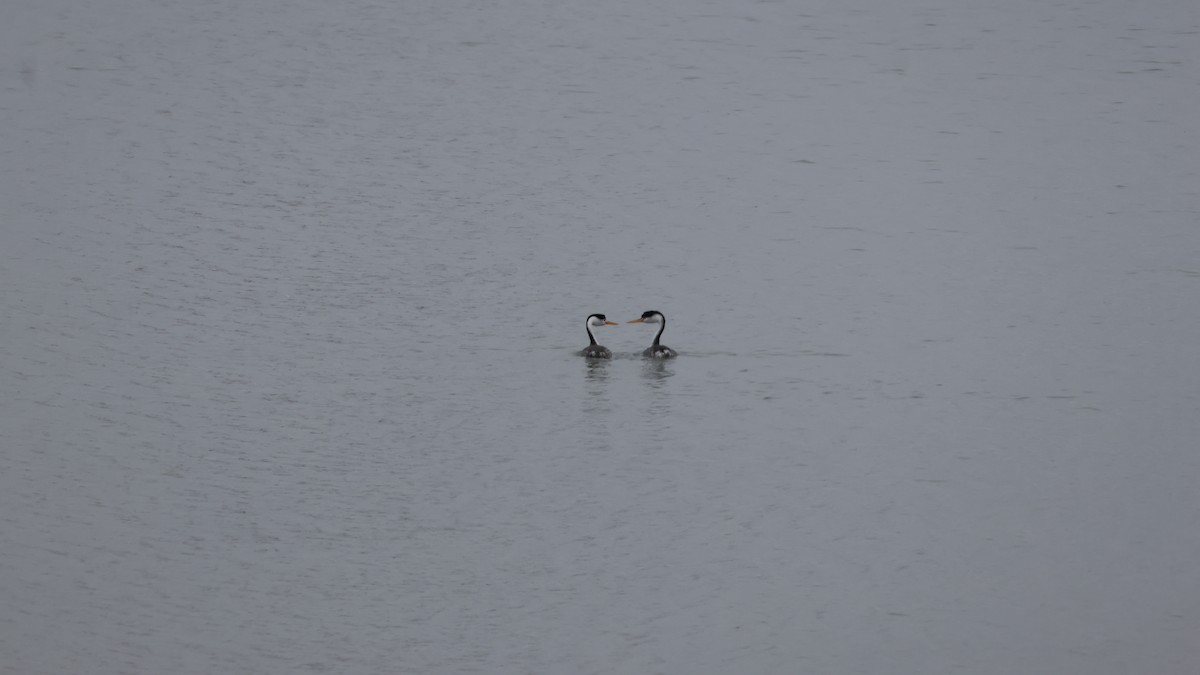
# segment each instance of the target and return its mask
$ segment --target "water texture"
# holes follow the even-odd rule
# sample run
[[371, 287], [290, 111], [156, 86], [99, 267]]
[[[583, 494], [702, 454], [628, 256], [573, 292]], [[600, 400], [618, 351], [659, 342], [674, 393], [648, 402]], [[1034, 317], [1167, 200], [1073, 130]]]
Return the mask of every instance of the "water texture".
[[[1200, 17], [1192, 2], [967, 2], [421, 1], [386, 3], [13, 0], [0, 16], [0, 672], [26, 675], [75, 673], [760, 674], [824, 673], [1121, 674], [1200, 672], [1200, 454], [1200, 115]], [[624, 322], [660, 309], [676, 360], [642, 360], [655, 328]], [[583, 318], [595, 311], [623, 324], [595, 331], [616, 358], [585, 363]]]

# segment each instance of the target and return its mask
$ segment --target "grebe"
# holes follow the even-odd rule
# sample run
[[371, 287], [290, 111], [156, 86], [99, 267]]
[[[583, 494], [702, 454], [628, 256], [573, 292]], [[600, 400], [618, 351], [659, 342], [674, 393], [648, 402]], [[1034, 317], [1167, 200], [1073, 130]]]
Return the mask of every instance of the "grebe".
[[589, 336], [590, 344], [580, 352], [581, 356], [592, 358], [611, 358], [612, 354], [609, 349], [597, 343], [591, 331], [591, 327], [597, 327], [607, 325], [618, 325], [616, 322], [608, 321], [604, 314], [590, 314], [585, 323], [585, 328]]
[[627, 322], [632, 323], [662, 324], [657, 333], [651, 346], [643, 351], [643, 356], [654, 358], [668, 358], [677, 356], [677, 352], [667, 346], [659, 344], [660, 339], [665, 329], [666, 322], [665, 317], [661, 312], [655, 311], [645, 311], [640, 318]]

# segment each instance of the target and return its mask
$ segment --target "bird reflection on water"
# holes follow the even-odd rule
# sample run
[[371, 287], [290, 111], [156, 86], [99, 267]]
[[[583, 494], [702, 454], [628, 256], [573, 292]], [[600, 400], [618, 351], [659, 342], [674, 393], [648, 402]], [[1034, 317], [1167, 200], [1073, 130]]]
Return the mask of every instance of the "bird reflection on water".
[[589, 381], [605, 381], [609, 378], [609, 374], [608, 370], [611, 362], [599, 360], [589, 360], [584, 362], [585, 368], [585, 378]]
[[641, 374], [644, 381], [650, 386], [656, 388], [660, 388], [664, 385], [666, 380], [673, 376], [674, 372], [673, 368], [667, 360], [657, 360], [647, 361], [642, 365]]
[[647, 388], [648, 398], [643, 405], [646, 412], [647, 432], [649, 438], [660, 443], [665, 440], [664, 435], [671, 427], [670, 419], [672, 410], [673, 388], [668, 386], [670, 378], [674, 376], [674, 369], [670, 362], [662, 359], [652, 359], [641, 364], [641, 380]]
[[585, 387], [586, 395], [583, 400], [585, 412], [592, 413], [600, 412], [609, 413], [612, 408], [609, 393], [609, 382], [610, 376], [609, 369], [612, 363], [608, 360], [588, 359], [584, 363]]
[[673, 395], [670, 383], [675, 374], [674, 361], [661, 359], [645, 359], [635, 354], [617, 354], [614, 359], [588, 359], [583, 362], [582, 409], [588, 415], [604, 415], [623, 414], [630, 406], [641, 409], [652, 418], [667, 414], [671, 411]]

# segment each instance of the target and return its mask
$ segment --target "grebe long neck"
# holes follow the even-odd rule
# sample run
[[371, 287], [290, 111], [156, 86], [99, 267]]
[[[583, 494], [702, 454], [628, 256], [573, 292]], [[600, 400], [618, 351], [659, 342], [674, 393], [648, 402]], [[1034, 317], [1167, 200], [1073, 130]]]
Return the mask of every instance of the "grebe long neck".
[[654, 346], [659, 346], [661, 336], [665, 330], [666, 322], [665, 316], [658, 314], [661, 324], [652, 344]]
[[590, 345], [596, 345], [598, 344], [593, 335], [590, 329], [593, 316], [589, 316], [585, 321], [585, 328], [589, 337]]

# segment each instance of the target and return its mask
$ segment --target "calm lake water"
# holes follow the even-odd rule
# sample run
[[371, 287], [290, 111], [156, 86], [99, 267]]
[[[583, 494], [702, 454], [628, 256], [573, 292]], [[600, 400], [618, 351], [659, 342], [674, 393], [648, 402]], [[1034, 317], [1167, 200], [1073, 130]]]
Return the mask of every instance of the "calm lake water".
[[[1197, 13], [1188, 3], [1166, 3], [1151, 17], [1120, 2], [952, 4], [675, 2], [214, 3], [18, 1], [3, 30], [0, 328], [0, 673], [775, 673], [1200, 673], [1200, 493], [1198, 160]], [[624, 323], [651, 308], [666, 313], [673, 361], [641, 359], [656, 328]], [[622, 323], [595, 330], [615, 359], [585, 362], [583, 318], [595, 311]]]

